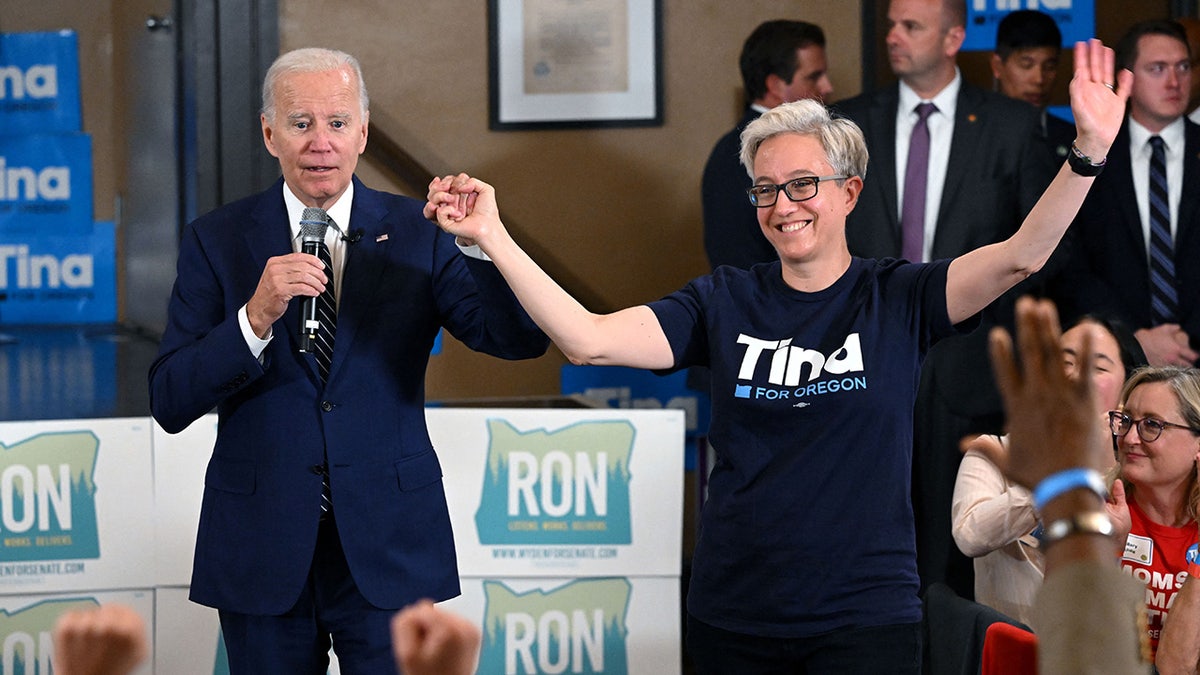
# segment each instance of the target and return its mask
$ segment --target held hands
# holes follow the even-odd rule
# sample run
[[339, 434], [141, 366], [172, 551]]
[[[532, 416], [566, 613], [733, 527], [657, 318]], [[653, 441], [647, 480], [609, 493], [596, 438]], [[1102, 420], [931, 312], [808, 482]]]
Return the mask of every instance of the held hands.
[[1144, 328], [1136, 331], [1135, 336], [1142, 347], [1150, 364], [1156, 366], [1173, 366], [1190, 367], [1200, 356], [1197, 352], [1191, 349], [1189, 337], [1178, 324], [1163, 324], [1150, 328]]
[[1077, 133], [1076, 145], [1082, 153], [1097, 161], [1105, 157], [1123, 122], [1133, 74], [1127, 70], [1121, 70], [1113, 81], [1115, 58], [1113, 50], [1095, 39], [1076, 43], [1074, 50], [1075, 71], [1069, 87], [1072, 111], [1076, 121]]
[[456, 236], [460, 244], [467, 246], [479, 243], [489, 235], [502, 229], [499, 218], [493, 187], [464, 173], [455, 176], [435, 177], [430, 183], [424, 213], [426, 218], [436, 223], [445, 231]]
[[[1049, 475], [1069, 468], [1082, 467], [1104, 472], [1111, 463], [1111, 451], [1100, 425], [1096, 424], [1091, 368], [1076, 379], [1069, 378], [1062, 364], [1061, 332], [1056, 311], [1052, 302], [1024, 297], [1018, 301], [1016, 309], [1017, 343], [1021, 359], [1017, 362], [1012, 339], [1003, 328], [994, 328], [989, 336], [992, 364], [1008, 416], [1009, 452], [1000, 467], [1012, 480], [1031, 489]], [[1079, 360], [1086, 364], [1093, 364], [1091, 338], [1087, 335]]]

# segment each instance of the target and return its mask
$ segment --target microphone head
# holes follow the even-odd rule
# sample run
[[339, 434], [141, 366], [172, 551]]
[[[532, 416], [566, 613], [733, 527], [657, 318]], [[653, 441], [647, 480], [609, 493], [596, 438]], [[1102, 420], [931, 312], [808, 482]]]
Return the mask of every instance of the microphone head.
[[302, 213], [300, 224], [302, 241], [311, 242], [324, 240], [329, 220], [327, 212], [323, 209], [314, 207], [306, 207]]

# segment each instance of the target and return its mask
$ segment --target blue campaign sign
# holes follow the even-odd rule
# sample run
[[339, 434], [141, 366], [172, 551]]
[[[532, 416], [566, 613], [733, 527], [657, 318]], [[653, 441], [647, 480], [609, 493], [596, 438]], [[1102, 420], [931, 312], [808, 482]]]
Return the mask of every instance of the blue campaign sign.
[[0, 136], [0, 235], [13, 234], [83, 235], [91, 232], [93, 220], [92, 200], [93, 184], [91, 139], [88, 134], [35, 134], [19, 136]]
[[432, 349], [431, 350], [431, 355], [437, 355], [441, 353], [443, 348], [443, 338], [442, 340], [443, 330], [440, 328], [435, 337]]
[[1053, 17], [1063, 35], [1063, 47], [1072, 47], [1077, 41], [1085, 41], [1095, 36], [1095, 0], [968, 0], [966, 36], [962, 51], [992, 51], [995, 46], [996, 31], [999, 23], [1006, 15], [1015, 10], [1038, 10]]
[[113, 222], [97, 222], [90, 233], [83, 235], [37, 235], [17, 236], [0, 233], [0, 325], [43, 324], [113, 323], [116, 319], [116, 258], [115, 228]]
[[646, 370], [614, 366], [579, 366], [567, 364], [560, 368], [560, 388], [562, 394], [579, 394], [607, 407], [642, 409], [666, 408], [684, 410], [686, 419], [685, 468], [695, 469], [698, 438], [708, 434], [711, 406], [709, 392], [689, 388], [687, 384], [688, 371], [681, 371], [663, 376]]
[[0, 33], [0, 133], [7, 134], [77, 132], [81, 130], [81, 109], [80, 78], [77, 35], [74, 31], [63, 30], [55, 32], [33, 33]]

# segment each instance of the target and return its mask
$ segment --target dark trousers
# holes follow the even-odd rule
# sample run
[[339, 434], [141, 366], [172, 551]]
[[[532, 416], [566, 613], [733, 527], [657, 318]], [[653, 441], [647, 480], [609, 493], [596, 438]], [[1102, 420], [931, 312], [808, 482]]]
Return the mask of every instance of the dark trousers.
[[915, 521], [917, 562], [922, 593], [934, 583], [946, 583], [962, 598], [974, 599], [974, 562], [959, 550], [952, 536], [951, 507], [958, 469], [962, 459], [961, 440], [981, 435], [1003, 433], [1004, 412], [987, 357], [987, 330], [989, 323], [969, 335], [945, 339], [933, 348], [923, 366], [914, 411], [914, 439], [911, 494]]
[[687, 648], [697, 675], [727, 675], [733, 673], [741, 675], [875, 675], [885, 673], [892, 675], [918, 675], [921, 671], [921, 623], [903, 624], [841, 630], [817, 636], [801, 638], [775, 638], [749, 635], [727, 631], [699, 621], [689, 614], [687, 620]]
[[295, 605], [285, 614], [277, 616], [259, 616], [220, 611], [219, 617], [229, 662], [231, 675], [275, 673], [323, 675], [327, 672], [329, 649], [332, 643], [342, 673], [346, 675], [395, 675], [397, 669], [391, 649], [390, 620], [395, 611], [377, 608], [369, 603], [358, 590], [349, 572], [334, 519], [321, 522], [314, 558], [307, 583]]

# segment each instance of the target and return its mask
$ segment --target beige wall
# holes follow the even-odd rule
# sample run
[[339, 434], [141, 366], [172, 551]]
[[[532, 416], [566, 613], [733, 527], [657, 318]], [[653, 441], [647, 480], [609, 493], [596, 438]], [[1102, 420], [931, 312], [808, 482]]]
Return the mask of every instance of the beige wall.
[[[488, 130], [487, 14], [483, 0], [451, 0], [439, 3], [397, 3], [363, 0], [332, 4], [280, 0], [282, 49], [318, 44], [350, 51], [361, 60], [372, 97], [373, 121], [434, 172], [470, 171], [496, 186], [502, 211], [519, 241], [535, 242], [575, 275], [604, 306], [590, 309], [611, 309], [656, 299], [708, 270], [702, 244], [699, 192], [700, 172], [714, 141], [740, 118], [741, 94], [737, 58], [743, 39], [762, 20], [793, 17], [822, 24], [828, 35], [832, 78], [839, 97], [857, 92], [860, 68], [859, 3], [842, 0], [702, 0], [663, 0], [664, 125], [657, 128], [493, 132]], [[431, 399], [557, 393], [561, 355], [556, 351], [537, 361], [510, 364], [474, 355], [450, 339], [443, 355], [435, 357], [428, 374]], [[360, 165], [360, 176], [375, 185], [387, 184], [383, 174]]]

